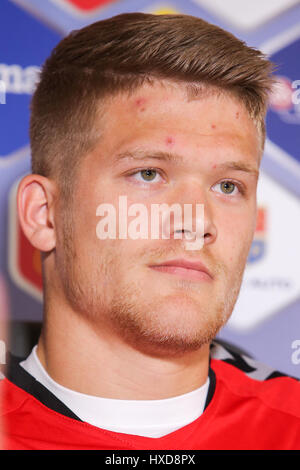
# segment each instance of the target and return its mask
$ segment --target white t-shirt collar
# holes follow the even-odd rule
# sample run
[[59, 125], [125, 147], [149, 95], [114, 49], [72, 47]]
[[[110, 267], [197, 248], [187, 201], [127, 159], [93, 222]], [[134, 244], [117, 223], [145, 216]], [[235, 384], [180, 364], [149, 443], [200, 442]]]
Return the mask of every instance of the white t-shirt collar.
[[156, 400], [125, 400], [104, 398], [83, 394], [69, 389], [57, 383], [49, 376], [37, 357], [36, 345], [26, 360], [19, 363], [23, 368], [59, 399], [83, 421], [100, 428], [116, 432], [151, 437], [161, 437], [174, 431], [192, 422], [202, 414], [205, 405], [209, 384], [209, 377], [200, 388], [186, 394], [166, 399]]

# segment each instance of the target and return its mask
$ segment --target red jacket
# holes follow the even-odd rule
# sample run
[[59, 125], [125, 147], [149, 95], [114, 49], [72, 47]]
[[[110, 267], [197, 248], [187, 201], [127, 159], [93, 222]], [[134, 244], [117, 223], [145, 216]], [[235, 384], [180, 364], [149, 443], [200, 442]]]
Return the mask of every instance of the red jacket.
[[12, 357], [6, 371], [6, 376], [1, 382], [0, 388], [2, 396], [2, 411], [5, 428], [4, 449], [57, 449], [156, 450], [173, 450], [227, 449], [234, 450], [277, 449], [300, 449], [300, 381], [273, 371], [245, 356], [241, 356], [215, 343], [211, 346], [210, 375], [210, 385], [204, 412], [198, 419], [180, 429], [160, 438], [152, 438], [118, 433], [101, 429], [82, 421], [50, 392], [19, 365], [20, 360]]

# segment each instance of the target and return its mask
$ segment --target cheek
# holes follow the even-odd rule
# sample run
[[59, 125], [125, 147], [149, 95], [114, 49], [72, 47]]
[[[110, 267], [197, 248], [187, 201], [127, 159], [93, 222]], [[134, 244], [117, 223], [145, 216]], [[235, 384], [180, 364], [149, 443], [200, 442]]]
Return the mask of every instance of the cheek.
[[226, 219], [231, 221], [229, 224], [223, 221], [222, 226], [219, 226], [219, 245], [223, 251], [223, 255], [231, 262], [238, 262], [239, 258], [243, 259], [246, 258], [252, 242], [255, 229], [255, 217], [248, 212], [248, 218], [240, 214], [229, 217]]

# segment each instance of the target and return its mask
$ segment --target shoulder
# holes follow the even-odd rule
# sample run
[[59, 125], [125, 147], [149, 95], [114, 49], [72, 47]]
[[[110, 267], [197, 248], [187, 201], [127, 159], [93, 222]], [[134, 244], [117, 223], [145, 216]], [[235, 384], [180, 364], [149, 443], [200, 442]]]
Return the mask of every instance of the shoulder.
[[0, 389], [1, 401], [0, 414], [1, 416], [10, 414], [15, 412], [21, 408], [24, 403], [28, 398], [24, 392], [24, 391], [17, 387], [12, 383], [5, 377], [0, 378]]
[[53, 412], [78, 420], [80, 419], [53, 394], [30, 374], [19, 364], [26, 358], [19, 358], [7, 353], [7, 359], [4, 369], [2, 368], [0, 384], [0, 392], [2, 400], [2, 414], [9, 415], [24, 412], [28, 416], [31, 412], [38, 413], [48, 413], [53, 414]]
[[216, 380], [230, 395], [242, 400], [247, 401], [252, 400], [256, 407], [260, 407], [275, 413], [285, 414], [300, 419], [300, 380], [276, 370], [267, 365], [256, 360], [243, 353], [239, 352], [227, 345], [219, 342], [213, 342], [211, 346], [211, 366], [216, 375]]
[[18, 410], [24, 403], [28, 398], [29, 395], [13, 381], [10, 380], [11, 370], [15, 368], [18, 363], [23, 359], [15, 357], [8, 353], [7, 354], [6, 359], [6, 363], [1, 365], [0, 376], [0, 383], [1, 405], [1, 414], [6, 415], [10, 414]]

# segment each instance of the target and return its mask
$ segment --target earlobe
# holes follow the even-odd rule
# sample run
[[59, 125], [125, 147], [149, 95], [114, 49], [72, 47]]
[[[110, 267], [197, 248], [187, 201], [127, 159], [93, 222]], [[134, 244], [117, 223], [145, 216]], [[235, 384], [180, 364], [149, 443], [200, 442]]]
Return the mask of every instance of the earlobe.
[[40, 175], [31, 174], [24, 177], [21, 181], [18, 188], [17, 201], [19, 218], [22, 229], [25, 235], [34, 247], [43, 252], [48, 252], [54, 249], [56, 243], [54, 219], [54, 215], [56, 188], [55, 184], [47, 178]]

